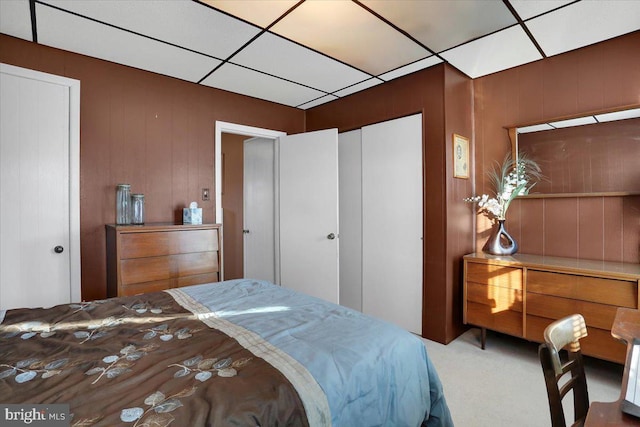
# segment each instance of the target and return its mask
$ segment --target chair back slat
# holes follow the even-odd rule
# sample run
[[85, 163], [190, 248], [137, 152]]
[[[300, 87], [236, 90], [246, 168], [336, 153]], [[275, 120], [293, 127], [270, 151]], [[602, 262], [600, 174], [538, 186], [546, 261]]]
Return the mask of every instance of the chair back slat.
[[[584, 319], [580, 314], [575, 314], [551, 323], [544, 331], [545, 342], [539, 346], [539, 355], [544, 375], [549, 403], [552, 427], [566, 427], [565, 417], [562, 400], [569, 391], [573, 391], [575, 425], [582, 425], [587, 414], [589, 403], [586, 378], [579, 340], [587, 336], [587, 331]], [[560, 350], [567, 349], [567, 362], [563, 364], [560, 356]], [[570, 379], [560, 386], [559, 380], [566, 375], [570, 375]]]

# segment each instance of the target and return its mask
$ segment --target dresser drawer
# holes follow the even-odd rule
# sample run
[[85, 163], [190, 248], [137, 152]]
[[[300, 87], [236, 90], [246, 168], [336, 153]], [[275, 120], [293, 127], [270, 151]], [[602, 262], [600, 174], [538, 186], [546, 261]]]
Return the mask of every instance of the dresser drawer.
[[522, 312], [523, 307], [522, 302], [522, 291], [515, 289], [484, 285], [472, 282], [467, 284], [467, 301], [470, 301], [489, 306], [495, 313], [506, 309], [514, 311]]
[[559, 319], [577, 313], [583, 314], [587, 327], [595, 327], [610, 330], [618, 307], [586, 301], [533, 293], [528, 292], [526, 296], [527, 304], [527, 314], [530, 314], [551, 319]]
[[523, 337], [523, 315], [521, 311], [507, 310], [497, 311], [489, 305], [470, 301], [467, 304], [466, 323], [482, 327], [520, 337]]
[[219, 271], [218, 260], [218, 256], [217, 252], [198, 252], [194, 253], [190, 253], [175, 255], [177, 266], [176, 276], [180, 277], [210, 273], [215, 273]]
[[[581, 349], [583, 354], [622, 364], [625, 364], [626, 352], [626, 345], [612, 337], [610, 330], [601, 329], [587, 326], [587, 330], [588, 336], [580, 340]], [[525, 338], [531, 341], [539, 342], [543, 342], [544, 329], [556, 319], [551, 319], [527, 314], [526, 319], [526, 329]]]
[[133, 259], [126, 259], [121, 261], [120, 266], [121, 283], [125, 285], [173, 278], [177, 267], [174, 258], [167, 256], [156, 257]]
[[208, 252], [219, 251], [218, 242], [218, 229], [210, 229], [206, 230], [193, 230], [180, 232], [176, 242], [178, 242], [177, 253]]
[[220, 281], [219, 273], [211, 273], [187, 276], [177, 278], [176, 285], [178, 287], [188, 286], [209, 283], [216, 282]]
[[162, 280], [140, 283], [135, 283], [121, 286], [119, 296], [127, 296], [136, 295], [144, 293], [160, 291], [171, 288], [175, 287], [175, 279], [168, 279], [166, 280]]
[[466, 262], [466, 281], [475, 283], [513, 289], [522, 290], [522, 269], [490, 264]]
[[636, 308], [638, 299], [637, 290], [637, 282], [577, 275], [528, 269], [527, 274], [527, 291], [541, 294], [545, 294], [568, 298], [597, 302], [614, 306]]
[[152, 257], [157, 256], [208, 251], [218, 251], [218, 229], [209, 229], [207, 230], [189, 230], [152, 232], [122, 233], [120, 245], [122, 259]]
[[139, 233], [120, 233], [120, 248], [119, 255], [120, 259], [142, 258], [149, 257], [153, 257], [171, 254], [172, 237], [175, 233], [161, 232], [143, 232]]

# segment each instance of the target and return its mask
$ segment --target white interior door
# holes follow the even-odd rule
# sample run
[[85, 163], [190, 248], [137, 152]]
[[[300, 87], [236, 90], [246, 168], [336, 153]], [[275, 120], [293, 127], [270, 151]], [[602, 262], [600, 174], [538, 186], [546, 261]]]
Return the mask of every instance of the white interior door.
[[70, 80], [9, 66], [2, 65], [0, 77], [0, 309], [48, 306], [80, 300], [79, 267], [79, 239], [76, 233], [77, 209], [75, 181], [75, 155], [70, 156], [77, 148], [74, 139], [75, 108], [70, 108], [77, 94], [71, 94]]
[[244, 217], [243, 221], [244, 267], [244, 277], [275, 282], [275, 181], [274, 154], [275, 140], [266, 138], [253, 138], [244, 141], [243, 193]]
[[297, 290], [335, 303], [339, 303], [338, 244], [338, 144], [337, 129], [330, 129], [302, 134], [280, 137], [278, 142], [279, 176], [279, 208], [280, 282], [282, 286]]
[[389, 321], [417, 334], [422, 334], [423, 230], [422, 116], [419, 114], [368, 126], [362, 128], [362, 186], [363, 312]]

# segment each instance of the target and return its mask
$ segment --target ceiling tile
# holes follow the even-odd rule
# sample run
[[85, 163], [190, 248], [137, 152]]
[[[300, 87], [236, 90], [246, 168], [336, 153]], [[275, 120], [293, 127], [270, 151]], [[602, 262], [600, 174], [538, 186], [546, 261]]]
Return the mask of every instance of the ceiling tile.
[[558, 8], [567, 4], [574, 2], [576, 0], [546, 0], [542, 1], [520, 0], [510, 0], [510, 2], [522, 20], [526, 20], [539, 15]]
[[159, 1], [155, 0], [119, 1], [74, 0], [43, 0], [47, 3], [63, 9], [151, 37], [222, 59], [226, 59], [262, 30], [201, 4], [188, 0]]
[[265, 33], [231, 59], [232, 62], [265, 72], [294, 82], [301, 83], [316, 89], [331, 92], [364, 80], [370, 76], [358, 70], [271, 33]]
[[0, 3], [0, 32], [8, 35], [27, 40], [32, 41], [32, 34], [29, 1], [27, 0], [2, 0]]
[[519, 25], [509, 28], [447, 51], [441, 54], [447, 61], [470, 77], [475, 78], [541, 59], [541, 55]]
[[510, 11], [501, 0], [462, 0], [450, 1], [432, 0], [426, 1], [404, 0], [387, 1], [371, 0], [362, 0], [363, 4], [378, 13], [434, 51], [439, 52], [512, 25], [517, 22]]
[[342, 89], [333, 93], [336, 95], [342, 97], [349, 95], [380, 84], [384, 83], [384, 81], [377, 78], [370, 78], [370, 79], [348, 87]]
[[436, 56], [432, 56], [413, 63], [381, 75], [379, 77], [384, 80], [387, 81], [412, 73], [416, 71], [430, 67], [439, 63], [444, 62]]
[[334, 100], [338, 99], [339, 98], [333, 95], [327, 95], [322, 97], [304, 104], [303, 104], [298, 107], [302, 109], [307, 109], [320, 105], [327, 103]]
[[262, 0], [258, 1], [254, 0], [201, 0], [202, 2], [210, 5], [261, 27], [265, 28], [270, 25], [288, 10], [296, 4], [300, 0]]
[[550, 56], [565, 52], [628, 33], [640, 29], [640, 1], [620, 0], [593, 0], [577, 2], [552, 13], [538, 17], [527, 22], [527, 26], [546, 54]]
[[215, 59], [181, 49], [86, 19], [45, 6], [37, 3], [38, 31], [38, 39], [40, 43], [47, 45], [141, 69], [194, 82], [199, 80], [221, 62]]
[[[332, 1], [307, 1], [300, 6], [272, 27], [272, 31], [348, 64], [375, 76], [430, 55], [428, 51], [406, 37], [353, 2], [345, 0], [334, 0]], [[385, 52], [390, 54], [380, 54]]]
[[226, 63], [203, 81], [202, 84], [213, 87], [262, 99], [290, 106], [298, 106], [305, 103], [325, 95], [324, 93], [310, 88], [293, 83], [265, 74], [232, 64]]

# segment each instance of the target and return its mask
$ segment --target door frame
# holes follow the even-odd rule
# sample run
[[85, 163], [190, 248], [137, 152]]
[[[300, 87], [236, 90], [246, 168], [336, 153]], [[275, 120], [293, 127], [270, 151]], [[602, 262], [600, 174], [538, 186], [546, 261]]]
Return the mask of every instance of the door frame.
[[[240, 135], [250, 137], [259, 137], [276, 140], [282, 136], [287, 136], [286, 132], [244, 125], [221, 121], [215, 121], [214, 130], [215, 135], [214, 150], [215, 209], [215, 222], [223, 225], [223, 234], [224, 232], [224, 216], [222, 206], [222, 134], [226, 133]], [[275, 234], [277, 237], [279, 231], [278, 222], [278, 208], [276, 202], [275, 223]], [[278, 284], [280, 280], [278, 266], [280, 261], [276, 260], [276, 266], [275, 279]], [[224, 273], [222, 269], [221, 274], [221, 280], [224, 280]], [[224, 264], [223, 257], [221, 260], [221, 269]], [[277, 199], [277, 182], [274, 189], [275, 189]], [[277, 152], [275, 153], [275, 160], [277, 163]], [[276, 248], [276, 257], [278, 256], [278, 252]], [[222, 257], [224, 256], [224, 251], [222, 251]], [[277, 150], [277, 143], [274, 148]], [[243, 261], [243, 271], [244, 269], [244, 259]]]
[[70, 297], [72, 302], [78, 302], [82, 301], [81, 292], [81, 259], [80, 236], [80, 81], [73, 79], [11, 65], [0, 63], [0, 73], [41, 81], [67, 87], [69, 91], [69, 210], [69, 221]]

